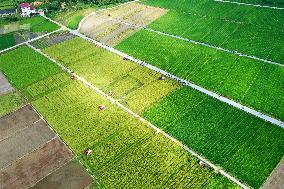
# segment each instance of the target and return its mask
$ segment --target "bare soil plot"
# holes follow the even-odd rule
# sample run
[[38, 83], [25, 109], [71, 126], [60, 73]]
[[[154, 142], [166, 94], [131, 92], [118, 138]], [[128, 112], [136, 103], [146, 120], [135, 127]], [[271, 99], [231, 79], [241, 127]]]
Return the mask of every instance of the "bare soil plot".
[[272, 173], [266, 182], [261, 188], [262, 189], [283, 189], [284, 187], [284, 156], [281, 161]]
[[109, 17], [114, 19], [118, 19], [132, 24], [137, 24], [143, 26], [145, 26], [149, 24], [157, 19], [163, 15], [167, 13], [167, 10], [161, 8], [149, 6], [143, 4], [137, 3], [132, 3], [130, 4], [129, 4], [112, 9], [100, 12], [98, 14], [103, 16], [105, 17]]
[[73, 156], [71, 152], [64, 145], [57, 137], [51, 141], [47, 143], [41, 148], [39, 150], [35, 151], [20, 159], [15, 163], [5, 168], [4, 170], [0, 171], [0, 184], [1, 182], [0, 189], [21, 188], [27, 188], [33, 185], [38, 181], [46, 176], [64, 164], [71, 160]]
[[168, 11], [160, 8], [152, 7], [148, 6], [137, 3], [132, 3], [110, 10], [106, 10], [94, 15], [91, 15], [84, 20], [79, 29], [79, 31], [87, 35], [92, 38], [109, 45], [114, 46], [132, 35], [136, 32], [140, 30], [136, 27], [132, 26], [122, 23], [120, 23], [114, 20], [110, 20], [109, 18], [116, 19], [133, 24], [136, 24], [141, 26], [145, 26], [149, 24], [163, 15]]
[[91, 185], [92, 183], [92, 178], [85, 170], [77, 161], [70, 161], [70, 162], [66, 164], [39, 182], [34, 186], [30, 189], [53, 189], [57, 188], [64, 189], [82, 189], [87, 187]]
[[14, 133], [28, 126], [31, 126], [32, 124], [40, 119], [39, 117], [30, 105], [26, 105], [26, 106], [18, 110], [13, 113], [7, 115], [1, 118], [0, 119], [0, 141], [8, 137]]
[[4, 74], [0, 71], [0, 96], [10, 93], [10, 92], [14, 91], [14, 89], [6, 78]]
[[55, 135], [52, 130], [48, 128], [47, 124], [43, 120], [39, 120], [30, 126], [1, 141], [0, 144], [0, 170], [9, 165], [20, 158], [33, 151], [36, 150], [41, 147], [53, 138], [55, 137]]

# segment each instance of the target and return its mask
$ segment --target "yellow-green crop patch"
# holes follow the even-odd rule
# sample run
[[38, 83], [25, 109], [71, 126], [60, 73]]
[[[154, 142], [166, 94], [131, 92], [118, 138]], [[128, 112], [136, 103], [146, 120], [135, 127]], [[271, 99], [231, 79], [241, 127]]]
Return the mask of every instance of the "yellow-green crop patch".
[[[75, 71], [75, 72], [106, 92], [110, 94], [115, 98], [121, 101], [125, 106], [129, 107], [138, 113], [142, 113], [143, 110], [178, 88], [180, 85], [168, 79], [164, 80], [159, 80], [160, 75], [155, 72], [130, 61], [125, 60], [121, 57], [96, 46], [91, 43], [79, 38], [75, 38], [45, 49], [45, 51], [52, 57], [56, 59], [61, 63]], [[80, 49], [86, 49], [83, 51]]]
[[6, 114], [16, 110], [25, 104], [25, 100], [23, 96], [20, 92], [14, 92], [1, 96], [0, 97], [0, 117], [1, 117]]

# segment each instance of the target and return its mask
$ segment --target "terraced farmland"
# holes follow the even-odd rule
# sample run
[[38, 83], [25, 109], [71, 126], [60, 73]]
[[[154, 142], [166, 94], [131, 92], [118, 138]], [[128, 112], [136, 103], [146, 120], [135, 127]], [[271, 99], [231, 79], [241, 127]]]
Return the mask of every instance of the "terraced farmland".
[[[161, 135], [154, 132], [153, 130], [143, 123], [109, 102], [106, 98], [96, 93], [78, 81], [72, 81], [67, 74], [55, 72], [49, 72], [49, 76], [28, 82], [25, 85], [10, 73], [5, 73], [16, 86], [21, 86], [23, 91], [32, 102], [32, 103], [71, 147], [88, 168], [98, 181], [99, 187], [116, 188], [135, 188], [139, 187], [154, 188], [162, 188], [169, 187], [182, 188], [185, 186], [189, 186], [197, 188], [239, 188], [223, 177], [215, 173], [208, 168], [202, 168], [198, 165], [198, 161], [187, 153], [179, 146]], [[51, 67], [52, 63], [42, 56], [38, 55], [41, 58], [42, 66], [35, 64], [33, 68], [23, 60], [22, 65], [22, 69], [18, 71], [17, 75], [26, 81], [31, 78], [26, 73], [27, 68], [37, 69], [39, 73], [43, 73], [46, 67]], [[27, 50], [27, 47], [22, 47], [0, 57], [11, 57], [15, 51]], [[82, 153], [86, 148], [90, 148], [94, 151], [91, 156], [87, 157]], [[6, 59], [6, 66], [13, 66], [13, 62], [18, 57]], [[106, 110], [101, 112], [97, 107], [102, 104], [106, 105]], [[35, 72], [30, 74], [36, 76]]]

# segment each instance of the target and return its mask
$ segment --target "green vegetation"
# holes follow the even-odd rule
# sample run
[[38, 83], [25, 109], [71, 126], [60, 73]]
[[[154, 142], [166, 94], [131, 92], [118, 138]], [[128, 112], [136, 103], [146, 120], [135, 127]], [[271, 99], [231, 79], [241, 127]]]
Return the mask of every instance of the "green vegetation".
[[15, 45], [15, 40], [14, 35], [13, 33], [9, 33], [9, 34], [0, 35], [0, 50], [2, 50]]
[[262, 112], [269, 114], [278, 118], [284, 121], [284, 90], [283, 86], [284, 80], [284, 68], [254, 60], [237, 56], [220, 51], [165, 36], [160, 35], [143, 30], [135, 34], [117, 46], [117, 48], [127, 53], [178, 76], [193, 82], [208, 89], [215, 91], [236, 101], [238, 101]]
[[23, 95], [22, 95], [18, 92], [12, 92], [14, 93], [5, 94], [7, 95], [0, 96], [0, 117], [6, 115], [6, 114], [11, 112], [14, 111], [19, 108], [25, 104], [25, 101]]
[[240, 6], [233, 4], [216, 2], [208, 0], [193, 0], [189, 3], [186, 1], [174, 0], [170, 1], [166, 0], [146, 0], [145, 3], [150, 5], [162, 7], [170, 10], [170, 12], [148, 26], [153, 29], [199, 41], [244, 53], [266, 59], [270, 59], [284, 64], [284, 53], [278, 53], [284, 51], [284, 38], [283, 31], [284, 15], [284, 10], [277, 10], [247, 6]]
[[[142, 111], [180, 86], [178, 84], [170, 80], [159, 80], [160, 75], [137, 64], [126, 60], [119, 56], [109, 52], [102, 48], [98, 48], [93, 44], [80, 38], [75, 38], [51, 47], [44, 50], [52, 57], [56, 59], [63, 64], [73, 70], [78, 74], [94, 84], [96, 86], [102, 89], [107, 93], [112, 94], [113, 97], [117, 99], [126, 106], [130, 108], [138, 113], [142, 113]], [[80, 49], [86, 49], [83, 51]]]
[[30, 31], [33, 32], [51, 32], [57, 29], [59, 29], [59, 26], [42, 17], [38, 16], [36, 16], [31, 18], [20, 20], [20, 25], [28, 24], [30, 27]]
[[165, 98], [160, 102], [149, 109], [143, 114], [147, 119], [187, 145], [230, 172], [238, 178], [252, 186], [258, 188], [261, 186], [284, 155], [284, 130], [277, 126], [273, 125], [219, 101], [203, 94], [190, 88], [184, 87]]
[[[71, 147], [88, 168], [94, 174], [101, 188], [136, 188], [140, 187], [149, 188], [183, 187], [185, 184], [206, 188], [215, 188], [214, 183], [218, 183], [219, 188], [237, 188], [227, 180], [215, 174], [210, 170], [200, 168], [196, 159], [190, 156], [179, 147], [162, 136], [154, 133], [151, 129], [142, 123], [114, 105], [110, 104], [107, 99], [99, 95], [79, 82], [69, 80], [68, 75], [60, 74], [34, 84], [28, 87], [27, 92], [31, 96], [36, 100], [32, 102], [36, 107], [45, 117], [53, 127]], [[94, 151], [90, 157], [86, 157], [83, 153], [86, 148], [90, 148]], [[102, 112], [98, 111], [98, 106], [102, 104], [106, 105], [106, 110]], [[42, 92], [43, 96], [38, 98], [38, 91]], [[51, 86], [48, 89], [44, 86]], [[65, 82], [65, 86], [61, 84]]]
[[[28, 64], [20, 58], [18, 61], [23, 71], [17, 72], [18, 77], [25, 81], [29, 80], [30, 85], [22, 89], [37, 109], [63, 138], [95, 176], [100, 188], [137, 188], [141, 187], [148, 188], [182, 188], [187, 185], [196, 188], [231, 188], [239, 188], [223, 177], [206, 168], [202, 168], [198, 165], [198, 161], [187, 153], [179, 146], [165, 138], [160, 134], [156, 133], [149, 127], [111, 103], [104, 97], [96, 93], [78, 81], [72, 81], [67, 74], [61, 72], [54, 75], [54, 72], [49, 72], [50, 76], [35, 82], [31, 78], [26, 70], [37, 70], [38, 73], [43, 73], [53, 63], [46, 61], [45, 57], [38, 55], [43, 60], [38, 60], [42, 65], [41, 67], [35, 62]], [[91, 148], [93, 152], [92, 156], [86, 157], [84, 154], [84, 149]], [[18, 83], [18, 81], [11, 72], [7, 72], [8, 78], [11, 78], [12, 83]], [[7, 66], [15, 67], [13, 63], [14, 59], [5, 59]], [[107, 107], [104, 111], [99, 111], [98, 106], [103, 104]], [[6, 53], [6, 56], [13, 56], [18, 50]], [[0, 62], [4, 61], [4, 57], [0, 56]]]
[[3, 10], [15, 8], [15, 6], [13, 0], [1, 0], [0, 5], [0, 10]]
[[64, 25], [72, 29], [77, 29], [81, 20], [86, 16], [95, 11], [99, 7], [92, 5], [86, 5], [78, 4], [78, 5], [70, 7], [69, 7], [66, 9], [53, 15], [51, 15], [52, 18]]
[[19, 89], [23, 88], [52, 74], [57, 73], [60, 69], [48, 59], [37, 53], [28, 47], [24, 46], [16, 49], [16, 50], [9, 52], [5, 54], [1, 55], [0, 62], [0, 70], [4, 72], [15, 87]]
[[[145, 116], [150, 121], [175, 137], [182, 141], [187, 145], [226, 169], [238, 178], [252, 186], [259, 187], [266, 179], [284, 154], [284, 145], [284, 129], [265, 122], [258, 118], [252, 116], [199, 92], [185, 87], [180, 90], [173, 92], [176, 89], [181, 87], [172, 80], [158, 80], [159, 74], [138, 65], [132, 62], [124, 60], [122, 58], [79, 38], [75, 38], [57, 45], [49, 47], [45, 51], [60, 62], [69, 67], [81, 76], [107, 92], [112, 91], [112, 95], [134, 111]], [[202, 57], [207, 51], [201, 51]], [[159, 53], [152, 51], [153, 56]], [[164, 51], [172, 57], [174, 55]], [[230, 62], [230, 57], [225, 60]], [[80, 49], [86, 49], [83, 53]], [[190, 52], [187, 48], [184, 52]], [[168, 39], [167, 43], [172, 43]], [[148, 37], [144, 37], [144, 41]], [[172, 92], [174, 93], [167, 97]]]
[[262, 5], [271, 6], [280, 7], [284, 7], [284, 1], [282, 0], [233, 0], [236, 2], [246, 3], [255, 4]]

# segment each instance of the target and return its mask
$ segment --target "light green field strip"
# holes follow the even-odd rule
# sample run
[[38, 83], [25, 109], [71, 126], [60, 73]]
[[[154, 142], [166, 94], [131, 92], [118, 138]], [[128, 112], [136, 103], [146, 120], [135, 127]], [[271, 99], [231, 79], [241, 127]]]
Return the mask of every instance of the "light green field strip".
[[230, 1], [222, 0], [215, 0], [215, 1], [223, 3], [230, 3], [239, 5], [248, 6], [252, 6], [260, 8], [269, 8], [277, 10], [277, 9], [281, 10], [284, 9], [284, 1], [282, 0], [265, 1], [263, 0], [234, 0]]
[[[189, 186], [196, 188], [239, 188], [223, 177], [206, 168], [202, 168], [198, 165], [198, 161], [187, 153], [181, 147], [165, 138], [163, 135], [156, 133], [150, 128], [118, 107], [110, 103], [108, 99], [96, 93], [78, 81], [72, 81], [68, 75], [63, 73], [57, 73], [35, 82], [31, 82], [22, 89], [32, 101], [32, 103], [37, 109], [75, 152], [96, 178], [100, 184], [99, 187], [108, 188], [165, 188], [169, 187], [182, 188]], [[26, 69], [23, 68], [16, 73], [25, 80], [29, 78], [26, 73]], [[85, 148], [91, 148], [94, 152], [89, 158], [84, 155]], [[43, 65], [49, 67], [49, 64], [53, 64], [44, 57], [40, 55], [42, 59]], [[97, 109], [100, 104], [106, 105], [106, 110], [101, 112]], [[45, 68], [34, 64], [33, 69], [37, 69], [41, 73]], [[13, 60], [9, 59], [5, 64], [13, 66]], [[19, 80], [15, 79], [12, 83], [21, 84]], [[13, 55], [13, 52], [8, 52], [6, 56]], [[31, 72], [32, 77], [38, 74]], [[29, 68], [29, 64], [22, 63]], [[8, 73], [8, 77], [12, 78]]]

